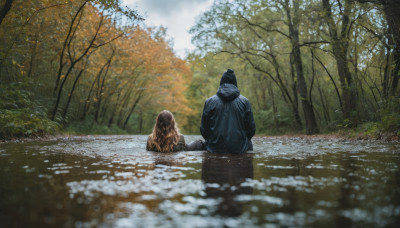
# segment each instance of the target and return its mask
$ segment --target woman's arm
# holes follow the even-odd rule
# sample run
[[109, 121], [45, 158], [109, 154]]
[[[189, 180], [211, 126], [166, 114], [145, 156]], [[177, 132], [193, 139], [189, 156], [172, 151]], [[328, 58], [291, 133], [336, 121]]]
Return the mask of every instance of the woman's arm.
[[175, 146], [174, 144], [174, 149], [172, 150], [176, 151], [180, 151], [185, 150], [186, 146], [185, 140], [183, 135], [180, 135], [180, 137], [178, 142]]

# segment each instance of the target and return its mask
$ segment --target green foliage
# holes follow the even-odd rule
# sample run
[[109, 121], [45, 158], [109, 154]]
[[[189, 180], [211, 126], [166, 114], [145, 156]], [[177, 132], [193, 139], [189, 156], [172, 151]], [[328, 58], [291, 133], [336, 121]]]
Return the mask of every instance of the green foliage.
[[0, 138], [24, 137], [29, 136], [34, 136], [46, 134], [54, 134], [60, 127], [56, 122], [50, 121], [46, 113], [47, 112], [46, 108], [41, 106], [35, 101], [32, 93], [24, 89], [22, 84], [11, 84], [9, 85], [0, 85]]
[[[66, 131], [71, 133], [92, 134], [147, 134], [151, 131], [156, 114], [165, 108], [173, 111], [182, 132], [198, 134], [204, 101], [216, 93], [222, 73], [228, 68], [233, 68], [236, 73], [240, 92], [252, 103], [258, 134], [279, 134], [301, 132], [295, 119], [297, 115], [305, 123], [298, 87], [301, 83], [296, 74], [296, 68], [291, 61], [293, 48], [288, 15], [297, 16], [294, 7], [278, 0], [224, 0], [216, 2], [210, 10], [200, 17], [191, 31], [199, 49], [188, 55], [186, 62], [177, 58], [172, 52], [165, 28], [147, 29], [135, 25], [143, 19], [137, 11], [124, 7], [121, 0], [88, 0], [83, 11], [78, 11], [84, 1], [47, 1], [37, 0], [27, 1], [17, 0], [0, 27], [0, 80], [2, 84], [0, 89], [0, 138], [54, 133], [60, 126], [47, 118], [50, 110], [56, 122], [67, 124]], [[348, 55], [345, 59], [357, 95], [356, 106], [350, 116], [339, 108], [344, 103], [347, 92], [343, 90], [347, 85], [340, 78], [336, 57], [332, 51], [332, 41], [326, 15], [320, 1], [300, 1], [299, 30], [302, 64], [308, 96], [313, 102], [313, 107], [322, 130], [326, 132], [355, 130], [369, 133], [398, 132], [400, 125], [399, 99], [387, 99], [385, 89], [393, 87], [389, 82], [394, 82], [391, 73], [381, 69], [394, 69], [392, 57], [386, 54], [393, 53], [387, 41], [387, 22], [383, 11], [356, 1], [346, 6], [351, 6], [349, 20], [354, 22], [348, 29], [348, 35], [340, 47], [348, 46]], [[334, 23], [340, 21], [344, 0], [338, 0], [332, 7]], [[3, 83], [32, 81], [29, 85]], [[386, 72], [390, 76], [385, 84], [382, 80]], [[78, 62], [72, 63], [79, 55], [85, 54]], [[62, 52], [63, 41], [68, 47]], [[109, 121], [120, 126], [108, 126]], [[93, 46], [87, 43], [94, 38]], [[81, 19], [73, 21], [74, 15]], [[99, 36], [94, 36], [98, 27]]]
[[[307, 87], [307, 97], [313, 102], [313, 109], [319, 124], [318, 128], [324, 132], [361, 130], [366, 132], [383, 131], [399, 132], [399, 116], [398, 103], [386, 105], [378, 116], [379, 101], [387, 102], [384, 94], [394, 80], [388, 77], [387, 82], [382, 83], [382, 79], [388, 76], [393, 77], [394, 73], [382, 71], [382, 69], [394, 69], [390, 66], [397, 60], [390, 60], [387, 40], [378, 37], [385, 37], [386, 26], [385, 13], [372, 7], [375, 3], [370, 5], [341, 0], [331, 6], [332, 18], [328, 17], [321, 1], [292, 1], [300, 4], [297, 10], [293, 4], [277, 0], [248, 1], [238, 0], [223, 0], [215, 3], [210, 10], [199, 17], [190, 31], [193, 35], [193, 41], [198, 49], [197, 53], [205, 59], [210, 57], [210, 53], [216, 55], [229, 54], [230, 58], [226, 58], [223, 64], [232, 66], [236, 72], [241, 71], [247, 76], [244, 82], [239, 83], [240, 90], [253, 104], [258, 133], [278, 134], [299, 131], [291, 126], [297, 126], [294, 117], [299, 115], [304, 127], [306, 113], [303, 109], [300, 92], [306, 90], [302, 86]], [[298, 42], [301, 46], [301, 61], [293, 65], [294, 41], [290, 23], [296, 26], [296, 21], [300, 21]], [[339, 25], [347, 22], [341, 19], [350, 17], [353, 22], [346, 32], [347, 36], [342, 36]], [[300, 62], [304, 75], [305, 81], [300, 81], [297, 74]], [[203, 71], [207, 72], [211, 64], [201, 64], [203, 59], [193, 59], [200, 65], [204, 65]], [[343, 37], [339, 40], [332, 36], [333, 31]], [[337, 56], [332, 50], [344, 53]], [[392, 84], [396, 89], [393, 94], [398, 93], [397, 85]], [[270, 111], [271, 106], [275, 108], [275, 112]], [[357, 15], [365, 15], [358, 19]], [[374, 124], [380, 120], [380, 124]], [[343, 11], [342, 6], [347, 9]]]
[[393, 132], [397, 134], [400, 134], [400, 98], [396, 98], [394, 97], [389, 99], [387, 103], [380, 109], [381, 120], [378, 126], [379, 130], [383, 132]]
[[[18, 89], [18, 99], [10, 95], [12, 89], [3, 92], [1, 103], [1, 137], [22, 136], [50, 131], [46, 126], [54, 122], [44, 123], [48, 120], [47, 113], [52, 120], [65, 126], [69, 132], [103, 134], [120, 134], [148, 132], [148, 126], [154, 122], [153, 114], [165, 109], [175, 112], [177, 117], [184, 120], [178, 122], [184, 125], [186, 116], [192, 112], [186, 104], [186, 100], [183, 94], [186, 89], [186, 82], [191, 74], [185, 62], [174, 54], [164, 28], [148, 28], [137, 23], [144, 20], [137, 10], [130, 9], [120, 0], [92, 0], [74, 1], [56, 0], [52, 1], [36, 0], [28, 1], [14, 0], [13, 6], [0, 27], [0, 83], [11, 83], [30, 82], [24, 89]], [[140, 113], [139, 124], [131, 117]], [[95, 117], [82, 122], [78, 122], [91, 115]], [[114, 125], [108, 127], [111, 121]]]
[[371, 136], [376, 135], [376, 134], [378, 130], [378, 123], [374, 122], [367, 122], [362, 124], [358, 127], [358, 131], [364, 134], [365, 135], [369, 135]]
[[254, 111], [254, 117], [257, 129], [257, 134], [277, 135], [281, 134], [297, 132], [300, 130], [295, 128], [296, 124], [294, 122], [292, 117], [289, 112], [281, 112], [278, 114], [274, 114], [270, 108], [269, 110]]
[[76, 134], [87, 134], [104, 135], [117, 134], [121, 135], [128, 134], [128, 132], [122, 129], [115, 125], [114, 124], [110, 126], [110, 129], [108, 126], [96, 123], [93, 116], [89, 116], [83, 121], [76, 121], [69, 124], [66, 127], [64, 131], [67, 133]]

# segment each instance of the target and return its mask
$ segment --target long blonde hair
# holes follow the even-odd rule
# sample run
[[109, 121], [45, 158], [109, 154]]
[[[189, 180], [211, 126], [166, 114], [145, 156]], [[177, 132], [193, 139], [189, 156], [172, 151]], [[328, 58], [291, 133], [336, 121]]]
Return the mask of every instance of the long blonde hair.
[[152, 148], [159, 152], [169, 152], [173, 151], [173, 146], [179, 141], [180, 135], [176, 122], [172, 113], [168, 110], [164, 110], [158, 114], [153, 130], [152, 134], [150, 134], [149, 144], [150, 148]]

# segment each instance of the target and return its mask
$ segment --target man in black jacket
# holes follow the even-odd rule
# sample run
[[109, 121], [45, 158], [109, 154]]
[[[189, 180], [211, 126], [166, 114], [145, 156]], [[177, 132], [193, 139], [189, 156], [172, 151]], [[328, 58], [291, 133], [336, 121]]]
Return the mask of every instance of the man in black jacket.
[[206, 150], [210, 152], [233, 153], [242, 153], [252, 149], [251, 138], [255, 135], [256, 128], [250, 103], [247, 98], [241, 95], [237, 87], [237, 82], [234, 70], [228, 69], [222, 76], [217, 94], [207, 99], [204, 106], [200, 130], [202, 135], [205, 140], [205, 144]]

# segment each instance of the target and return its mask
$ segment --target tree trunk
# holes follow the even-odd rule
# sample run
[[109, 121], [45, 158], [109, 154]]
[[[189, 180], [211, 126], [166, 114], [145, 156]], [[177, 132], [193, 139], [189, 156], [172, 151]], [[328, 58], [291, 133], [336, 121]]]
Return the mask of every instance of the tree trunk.
[[314, 55], [314, 57], [320, 64], [322, 66], [329, 77], [331, 81], [334, 86], [335, 90], [339, 103], [341, 111], [343, 112], [343, 106], [342, 101], [339, 90], [331, 74], [322, 62], [318, 57]]
[[62, 117], [65, 122], [65, 118], [70, 104], [70, 102], [72, 99], [73, 94], [75, 90], [77, 83], [79, 80], [84, 70], [83, 68], [78, 74], [74, 81], [73, 85], [69, 94], [68, 95], [68, 99], [65, 107], [63, 113]]
[[74, 64], [71, 64], [71, 65], [67, 72], [66, 76], [62, 82], [61, 82], [59, 90], [57, 96], [56, 102], [54, 106], [52, 115], [51, 120], [55, 121], [56, 112], [57, 114], [59, 104], [61, 99], [62, 91], [68, 75], [69, 75], [72, 70], [74, 66]]
[[119, 105], [120, 101], [119, 98], [120, 100], [121, 90], [118, 94], [115, 107], [112, 110], [111, 116], [108, 122], [108, 127], [110, 128], [113, 122], [115, 114], [116, 114], [117, 108]]
[[296, 75], [295, 73], [293, 56], [291, 53], [290, 58], [290, 64], [292, 80], [292, 86], [293, 98], [292, 107], [293, 113], [297, 124], [301, 129], [302, 125], [302, 122], [300, 117], [298, 103], [297, 84]]
[[122, 122], [123, 120], [124, 112], [123, 114], [124, 110], [124, 106], [125, 107], [127, 106], [129, 101], [129, 97], [131, 96], [132, 92], [132, 90], [131, 90], [127, 92], [125, 97], [122, 100], [122, 108], [121, 106], [120, 110], [118, 114], [117, 125], [118, 126], [121, 128], [123, 128]]
[[[68, 77], [75, 65], [77, 63], [83, 59], [88, 53], [89, 51], [92, 47], [94, 43], [94, 42], [98, 36], [101, 26], [103, 22], [103, 15], [101, 18], [95, 34], [91, 40], [88, 46], [85, 50], [77, 59], [73, 60], [71, 55], [70, 58], [71, 64], [66, 73], [65, 76], [61, 82], [55, 105], [53, 111], [52, 117], [51, 120], [54, 120], [57, 112], [62, 93], [63, 87]], [[72, 37], [71, 37], [67, 46], [70, 47], [70, 44], [72, 40]]]
[[[318, 92], [319, 94], [322, 107], [322, 111], [325, 119], [326, 124], [328, 124], [330, 122], [330, 118], [328, 109], [322, 92], [320, 83], [319, 82], [318, 77], [316, 77], [317, 86], [318, 88]], [[311, 49], [312, 59], [312, 66], [313, 78], [315, 74], [315, 66], [314, 62], [315, 56], [313, 51]]]
[[348, 60], [347, 55], [349, 44], [348, 37], [350, 22], [350, 17], [349, 19], [354, 2], [351, 0], [345, 0], [344, 11], [342, 12], [341, 23], [341, 31], [338, 35], [338, 30], [336, 24], [333, 19], [332, 14], [331, 6], [328, 0], [322, 0], [326, 21], [328, 25], [331, 40], [330, 45], [331, 45], [336, 62], [341, 86], [343, 103], [343, 113], [344, 119], [347, 119], [350, 123], [351, 126], [356, 126], [358, 123], [357, 102], [357, 89], [353, 82], [353, 78], [348, 66]]
[[37, 51], [38, 41], [39, 43], [38, 39], [37, 34], [35, 34], [34, 39], [34, 44], [32, 48], [31, 49], [31, 54], [29, 63], [29, 67], [27, 75], [28, 79], [29, 78], [32, 76], [34, 69], [33, 71], [34, 66], [35, 58], [36, 60]]
[[274, 125], [276, 127], [278, 127], [278, 119], [277, 121], [278, 110], [276, 104], [273, 88], [271, 83], [269, 83], [267, 84], [268, 92], [269, 96], [271, 97], [272, 109], [273, 113]]
[[123, 125], [123, 129], [126, 130], [126, 127], [129, 120], [134, 110], [141, 98], [143, 91], [142, 89], [139, 93], [137, 98], [133, 104], [131, 108], [125, 121]]
[[299, 43], [299, 19], [300, 21], [299, 3], [295, 1], [292, 2], [294, 7], [294, 16], [292, 21], [289, 5], [289, 0], [285, 0], [285, 7], [288, 19], [289, 27], [289, 31], [291, 39], [293, 57], [293, 61], [295, 65], [297, 78], [297, 90], [300, 96], [301, 101], [305, 120], [306, 134], [311, 135], [309, 134], [314, 134], [319, 132], [316, 122], [315, 116], [312, 104], [307, 96], [307, 87], [306, 82], [304, 77], [303, 66], [301, 57], [301, 53]]
[[384, 75], [382, 83], [383, 93], [383, 98], [386, 99], [388, 98], [389, 94], [389, 81], [390, 75], [389, 77], [390, 72], [389, 67], [390, 69], [390, 61], [391, 51], [389, 46], [387, 45], [384, 49], [383, 51], [384, 53], [386, 49], [386, 62], [384, 70]]
[[138, 125], [139, 129], [139, 133], [142, 134], [143, 130], [143, 124], [144, 122], [143, 113], [144, 112], [140, 111], [139, 116], [139, 127]]
[[101, 123], [104, 124], [106, 123], [106, 117], [107, 111], [110, 109], [108, 108], [113, 108], [112, 101], [111, 101], [114, 94], [115, 93], [110, 93], [104, 100], [100, 113], [100, 119], [102, 120]]
[[[71, 42], [72, 39], [71, 34], [73, 32], [73, 28], [75, 23], [75, 21], [80, 13], [81, 13], [84, 7], [88, 1], [85, 1], [79, 8], [75, 14], [72, 20], [66, 37], [64, 41], [59, 60], [59, 66], [58, 73], [56, 79], [56, 83], [53, 91], [53, 95], [55, 95], [57, 91], [59, 84], [59, 83], [61, 79], [62, 71], [65, 65], [64, 60], [64, 55], [67, 44]], [[78, 26], [79, 26], [81, 17], [80, 17], [75, 28], [75, 32]]]
[[101, 85], [99, 89], [98, 99], [96, 111], [95, 116], [95, 122], [98, 123], [99, 123], [99, 116], [101, 104], [103, 95], [102, 95], [104, 87], [105, 81], [109, 68], [111, 64], [111, 60], [113, 55], [113, 53], [107, 62], [107, 67], [105, 72], [104, 75]]
[[6, 0], [6, 1], [3, 7], [0, 12], [0, 25], [1, 25], [3, 20], [11, 8], [13, 1], [14, 0]]
[[[393, 69], [390, 74], [391, 78], [391, 85], [389, 86], [388, 72], [385, 72], [383, 83], [383, 89], [384, 87], [383, 95], [386, 99], [388, 95], [395, 96], [400, 96], [400, 90], [398, 93], [397, 91], [400, 78], [399, 72], [400, 70], [400, 19], [399, 15], [400, 9], [400, 0], [378, 0], [373, 3], [377, 3], [383, 6], [383, 10], [385, 14], [388, 27], [387, 33], [388, 45], [389, 47], [393, 47], [392, 56], [392, 61], [394, 62], [387, 61], [388, 66], [392, 64], [394, 65]], [[371, 3], [371, 0], [357, 0], [358, 2], [365, 3]]]
[[122, 128], [122, 121], [123, 117], [122, 119], [123, 115], [123, 108], [121, 107], [119, 111], [117, 121], [117, 126], [121, 128]]
[[[95, 85], [97, 80], [99, 80], [99, 76], [97, 76], [93, 82], [89, 91], [87, 97], [85, 101], [83, 110], [83, 114], [81, 118], [81, 120], [85, 120], [87, 114], [90, 107], [90, 102], [91, 104], [90, 100], [91, 96], [94, 86]], [[99, 73], [100, 74], [103, 68], [102, 68]]]
[[385, 13], [388, 26], [388, 42], [390, 47], [393, 47], [393, 62], [394, 66], [393, 70], [391, 74], [392, 82], [390, 94], [391, 96], [400, 95], [397, 93], [398, 85], [400, 77], [399, 73], [400, 67], [400, 19], [399, 15], [400, 11], [400, 1], [396, 0], [380, 0], [381, 4], [383, 5], [383, 9]]
[[356, 106], [356, 94], [355, 90], [356, 90], [355, 86], [353, 83], [352, 76], [349, 69], [348, 65], [347, 52], [348, 44], [333, 43], [332, 46], [334, 54], [335, 59], [337, 64], [338, 72], [340, 80], [342, 93], [343, 103], [343, 113], [345, 119], [349, 119], [352, 124], [357, 125], [357, 119], [356, 115], [351, 112], [357, 111]]
[[253, 89], [252, 90], [254, 93], [254, 97], [255, 97], [258, 109], [260, 109], [261, 111], [262, 108], [260, 104], [260, 101], [258, 91], [257, 93], [258, 84], [257, 82], [261, 81], [260, 77], [260, 73], [255, 73], [252, 75], [258, 79], [256, 80], [251, 80]]

